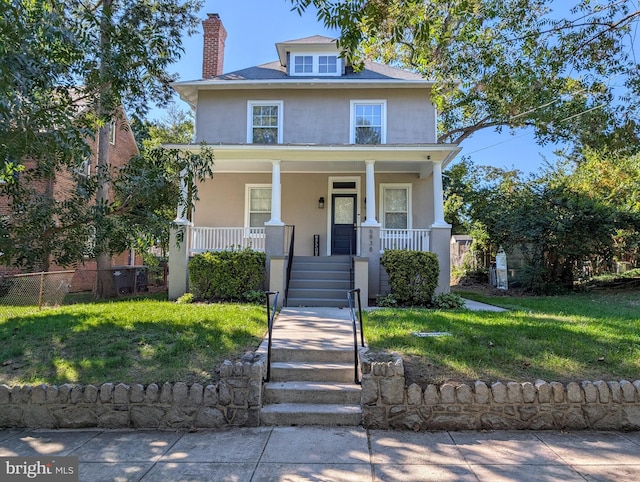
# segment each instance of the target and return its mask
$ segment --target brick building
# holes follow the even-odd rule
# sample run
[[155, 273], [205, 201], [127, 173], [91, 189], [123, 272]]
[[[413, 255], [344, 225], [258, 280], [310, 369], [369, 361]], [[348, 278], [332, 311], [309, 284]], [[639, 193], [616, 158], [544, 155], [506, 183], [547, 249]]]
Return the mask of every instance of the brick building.
[[[131, 157], [139, 153], [135, 138], [122, 111], [120, 117], [111, 124], [111, 131], [109, 153], [109, 162], [111, 169], [115, 171], [127, 164]], [[65, 170], [57, 171], [54, 182], [48, 182], [44, 180], [34, 181], [31, 187], [38, 193], [51, 196], [59, 202], [69, 198], [72, 191], [77, 188], [72, 173]], [[71, 282], [71, 291], [83, 291], [92, 290], [95, 284], [96, 266], [95, 259], [86, 258], [82, 263], [78, 263], [72, 266], [60, 266], [54, 263], [49, 266], [49, 271], [57, 271], [69, 269], [77, 270]], [[97, 166], [97, 136], [89, 142], [91, 153], [90, 158], [79, 168], [85, 176], [94, 173]], [[139, 264], [140, 258], [136, 258], [134, 253], [127, 251], [113, 257], [113, 265], [124, 265]], [[7, 198], [0, 195], [0, 216], [11, 216], [11, 209]], [[0, 265], [0, 276], [23, 273], [24, 270], [8, 265]], [[24, 165], [27, 170], [35, 165], [35, 161], [26, 161]]]

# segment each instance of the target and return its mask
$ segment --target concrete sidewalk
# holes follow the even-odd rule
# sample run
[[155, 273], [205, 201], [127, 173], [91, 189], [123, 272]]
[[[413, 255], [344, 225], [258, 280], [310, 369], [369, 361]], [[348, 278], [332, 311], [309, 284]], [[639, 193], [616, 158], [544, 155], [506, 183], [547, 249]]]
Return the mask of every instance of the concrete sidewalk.
[[501, 481], [577, 481], [592, 480], [623, 481], [640, 480], [640, 432], [522, 432], [508, 431], [486, 432], [407, 432], [368, 430], [358, 427], [266, 427], [192, 432], [169, 431], [31, 430], [0, 430], [0, 456], [79, 456], [79, 481], [288, 481], [311, 480], [336, 481]]

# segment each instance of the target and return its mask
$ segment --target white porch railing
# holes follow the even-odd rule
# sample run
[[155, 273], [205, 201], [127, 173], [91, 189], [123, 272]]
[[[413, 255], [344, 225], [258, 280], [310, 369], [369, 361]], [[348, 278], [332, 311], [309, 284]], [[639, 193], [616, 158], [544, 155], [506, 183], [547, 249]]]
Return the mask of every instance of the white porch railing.
[[381, 245], [381, 252], [393, 249], [403, 249], [417, 251], [429, 251], [430, 247], [430, 229], [380, 229]]
[[220, 251], [232, 249], [241, 249], [250, 248], [256, 251], [265, 251], [265, 227], [191, 227], [191, 236], [190, 255], [210, 251]]

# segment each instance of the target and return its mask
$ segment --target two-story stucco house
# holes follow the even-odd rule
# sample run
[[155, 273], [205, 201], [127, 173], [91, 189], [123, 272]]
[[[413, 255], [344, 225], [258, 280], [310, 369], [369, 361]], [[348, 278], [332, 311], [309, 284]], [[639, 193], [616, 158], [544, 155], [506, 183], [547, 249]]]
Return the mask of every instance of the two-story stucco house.
[[[196, 112], [194, 145], [169, 147], [198, 150], [203, 142], [214, 148], [216, 174], [199, 188], [200, 199], [190, 220], [180, 219], [188, 234], [182, 248], [171, 248], [169, 298], [177, 298], [187, 289], [186, 260], [196, 252], [242, 246], [267, 251], [268, 289], [285, 292], [291, 279], [288, 305], [344, 305], [349, 287], [360, 288], [364, 302], [380, 293], [380, 255], [385, 249], [402, 248], [433, 251], [439, 256], [441, 272], [438, 292], [448, 292], [450, 226], [444, 221], [442, 171], [460, 150], [457, 146], [436, 143], [436, 110], [429, 98], [433, 83], [414, 73], [367, 61], [359, 73], [343, 61], [334, 39], [318, 36], [276, 43], [277, 61], [223, 74], [222, 63], [226, 33], [217, 14], [211, 14], [204, 22], [203, 79], [175, 83], [173, 87]], [[341, 266], [352, 273], [342, 283], [329, 283], [330, 274], [320, 274], [321, 269], [338, 272]]]

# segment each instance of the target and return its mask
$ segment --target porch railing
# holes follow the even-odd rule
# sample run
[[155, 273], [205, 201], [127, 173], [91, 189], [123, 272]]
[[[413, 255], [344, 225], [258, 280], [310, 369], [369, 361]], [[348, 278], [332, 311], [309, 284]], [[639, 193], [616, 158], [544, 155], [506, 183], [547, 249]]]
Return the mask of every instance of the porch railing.
[[429, 242], [430, 236], [430, 229], [380, 229], [381, 245], [381, 252], [393, 249], [403, 249], [417, 251], [430, 251], [430, 246]]
[[191, 230], [191, 243], [190, 254], [195, 254], [210, 251], [219, 251], [231, 249], [243, 249], [250, 248], [256, 251], [265, 251], [265, 227], [193, 227]]

